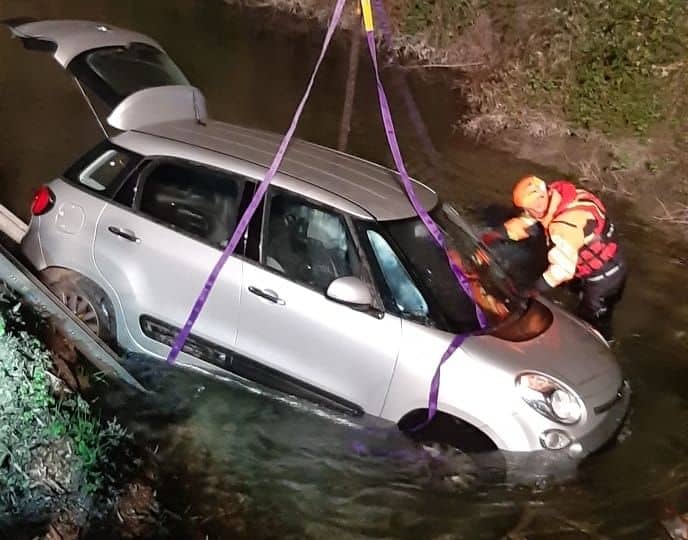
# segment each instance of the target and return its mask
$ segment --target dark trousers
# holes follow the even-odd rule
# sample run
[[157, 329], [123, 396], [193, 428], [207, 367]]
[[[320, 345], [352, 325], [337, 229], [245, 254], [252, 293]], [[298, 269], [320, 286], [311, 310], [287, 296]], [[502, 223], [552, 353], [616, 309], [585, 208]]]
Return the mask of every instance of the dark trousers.
[[[604, 271], [590, 278], [581, 278], [574, 284], [574, 288], [579, 294], [580, 299], [577, 310], [577, 315], [592, 325], [608, 340], [613, 339], [612, 326], [612, 317], [615, 306], [621, 299], [625, 288], [627, 273], [627, 268], [624, 260], [619, 257], [610, 262], [606, 267]], [[607, 276], [603, 274], [618, 266], [617, 271]]]

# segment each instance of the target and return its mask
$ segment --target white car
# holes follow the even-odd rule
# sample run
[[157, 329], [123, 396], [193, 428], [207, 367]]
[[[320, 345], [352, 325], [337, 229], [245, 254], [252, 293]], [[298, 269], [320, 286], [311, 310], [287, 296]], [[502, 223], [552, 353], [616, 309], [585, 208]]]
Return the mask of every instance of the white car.
[[[263, 203], [237, 249], [224, 268], [178, 361], [211, 372], [251, 379], [354, 415], [371, 414], [396, 423], [406, 430], [426, 417], [430, 384], [436, 365], [454, 334], [478, 330], [473, 302], [457, 287], [443, 252], [435, 245], [400, 188], [395, 172], [346, 154], [301, 141], [293, 141]], [[163, 359], [277, 149], [280, 136], [209, 119], [204, 99], [152, 38], [104, 24], [85, 21], [13, 21], [9, 26], [28, 48], [47, 51], [76, 79], [108, 134], [64, 173], [46, 184], [33, 199], [31, 225], [21, 245], [24, 254], [54, 291], [98, 334], [125, 349]], [[418, 196], [451, 238], [478, 300], [490, 319], [490, 327], [469, 338], [443, 367], [436, 422], [415, 437], [437, 439], [469, 451], [497, 449], [526, 453], [541, 452], [552, 459], [578, 460], [613, 439], [629, 407], [629, 391], [616, 360], [602, 338], [591, 327], [546, 301], [524, 301], [510, 291], [508, 278], [496, 265], [476, 267], [470, 259], [478, 245], [454, 209], [441, 204], [433, 190], [416, 182]]]

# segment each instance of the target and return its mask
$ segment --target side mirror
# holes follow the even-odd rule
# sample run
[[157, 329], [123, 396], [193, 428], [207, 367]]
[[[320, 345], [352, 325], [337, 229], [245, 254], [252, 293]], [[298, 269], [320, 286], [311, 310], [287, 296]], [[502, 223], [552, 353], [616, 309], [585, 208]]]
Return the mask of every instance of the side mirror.
[[356, 277], [352, 276], [345, 276], [336, 279], [329, 284], [325, 295], [330, 299], [343, 304], [356, 308], [366, 308], [371, 306], [372, 302], [372, 297], [369, 288], [363, 281]]

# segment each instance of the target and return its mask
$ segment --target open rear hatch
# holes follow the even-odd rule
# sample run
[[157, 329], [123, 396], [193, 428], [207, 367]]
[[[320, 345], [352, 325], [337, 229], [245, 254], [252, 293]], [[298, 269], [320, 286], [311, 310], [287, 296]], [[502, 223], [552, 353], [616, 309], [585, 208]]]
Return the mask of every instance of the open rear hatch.
[[21, 40], [26, 49], [51, 52], [56, 61], [74, 77], [103, 131], [107, 133], [103, 121], [113, 128], [124, 131], [162, 122], [189, 119], [203, 123], [207, 118], [205, 100], [201, 92], [190, 84], [186, 77], [158, 43], [146, 35], [96, 22], [76, 20], [55, 20], [35, 21], [23, 18], [2, 21], [11, 29], [13, 35]]

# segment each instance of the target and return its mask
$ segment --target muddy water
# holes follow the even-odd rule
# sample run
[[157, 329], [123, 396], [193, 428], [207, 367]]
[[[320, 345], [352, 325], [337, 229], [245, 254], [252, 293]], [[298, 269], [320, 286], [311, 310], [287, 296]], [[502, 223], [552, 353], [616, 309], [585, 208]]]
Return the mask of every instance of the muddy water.
[[[633, 272], [616, 319], [616, 350], [635, 392], [629, 427], [616, 447], [587, 461], [575, 477], [560, 482], [466, 488], [463, 464], [449, 456], [434, 457], [415, 448], [393, 430], [356, 424], [284, 397], [263, 394], [259, 389], [219, 384], [188, 374], [148, 367], [141, 376], [161, 393], [155, 401], [141, 402], [117, 392], [105, 397], [142, 443], [158, 444], [162, 475], [161, 495], [168, 537], [184, 538], [192, 523], [212, 538], [501, 538], [526, 515], [535, 518], [515, 538], [665, 538], [659, 521], [668, 505], [688, 511], [688, 369], [686, 250], [640, 221], [627, 206], [611, 200]], [[159, 40], [196, 85], [203, 89], [212, 115], [222, 120], [284, 132], [302, 91], [323, 35], [285, 17], [224, 6], [220, 1], [29, 0], [0, 2], [0, 18], [23, 15], [50, 18], [92, 18], [136, 29]], [[46, 55], [23, 51], [16, 41], [0, 39], [0, 201], [24, 217], [33, 188], [61, 170], [99, 135], [77, 91]], [[404, 152], [414, 174], [438, 189], [444, 197], [467, 206], [506, 201], [511, 180], [530, 171], [555, 174], [456, 137], [450, 123], [461, 113], [461, 98], [440, 75], [407, 78], [440, 159], [433, 165], [404, 108], [401, 73], [388, 68], [386, 78]], [[299, 136], [329, 146], [336, 145], [347, 63], [346, 40], [335, 41], [298, 131]], [[389, 164], [377, 111], [369, 64], [362, 60], [348, 151], [370, 159]]]

